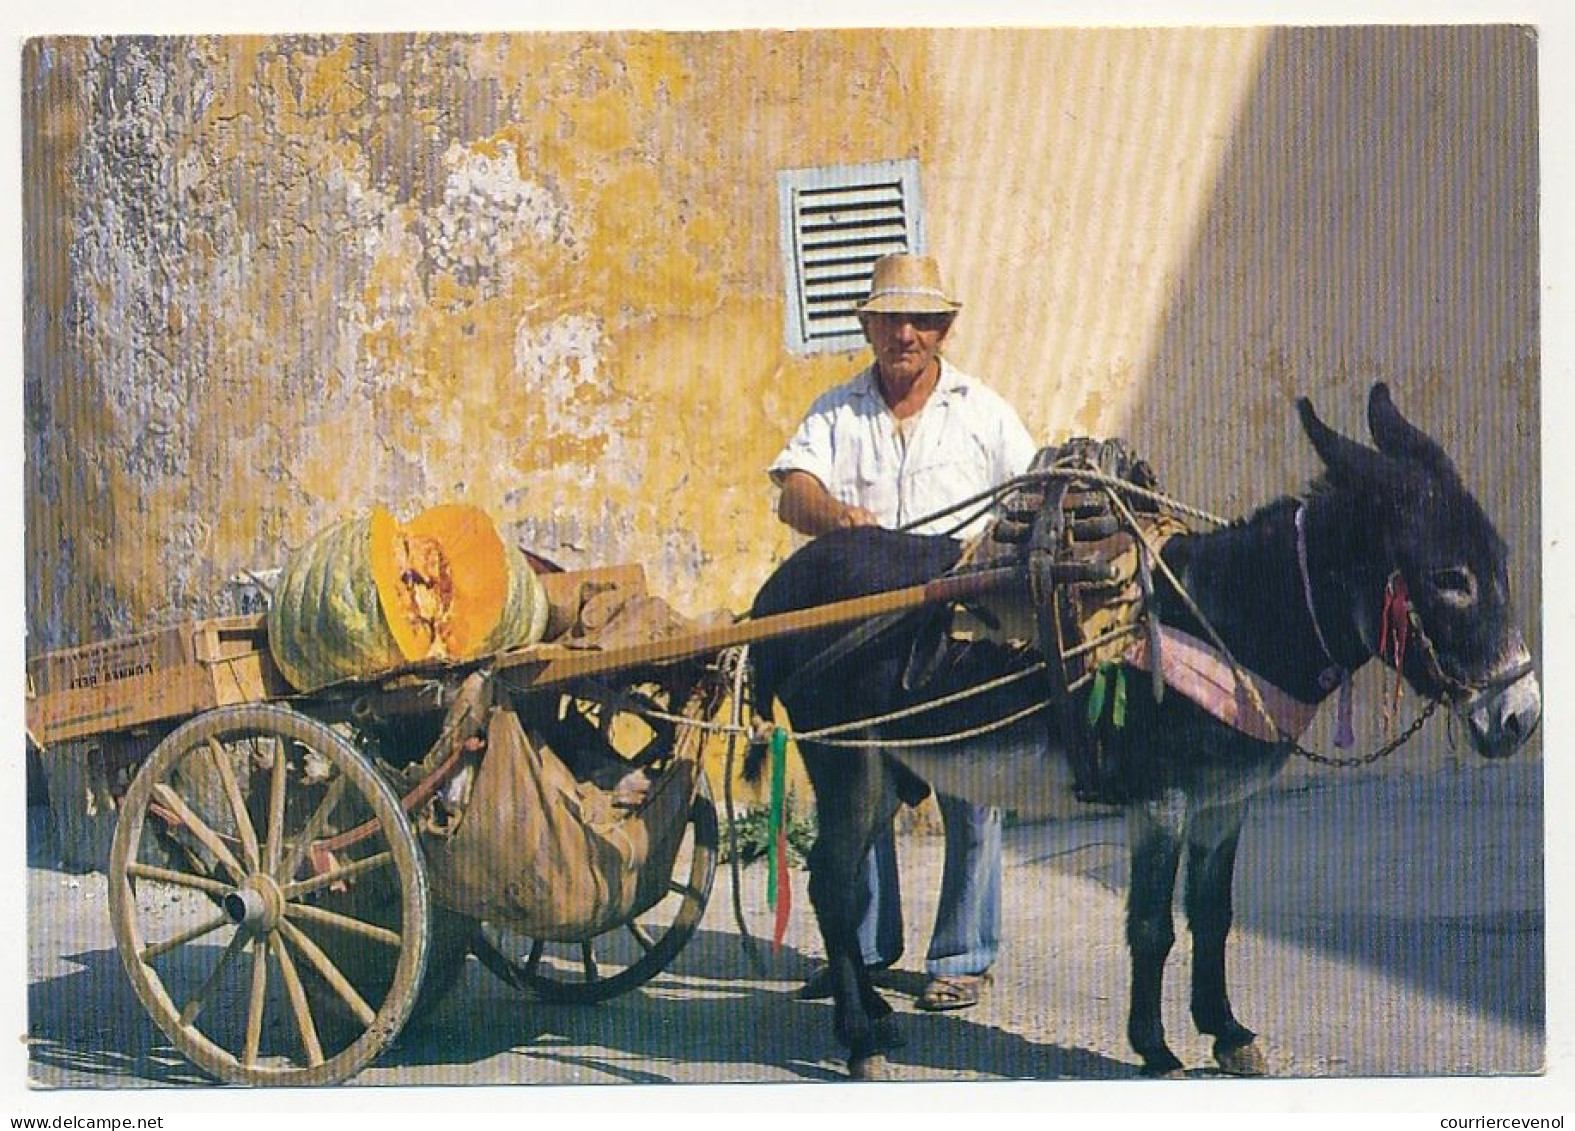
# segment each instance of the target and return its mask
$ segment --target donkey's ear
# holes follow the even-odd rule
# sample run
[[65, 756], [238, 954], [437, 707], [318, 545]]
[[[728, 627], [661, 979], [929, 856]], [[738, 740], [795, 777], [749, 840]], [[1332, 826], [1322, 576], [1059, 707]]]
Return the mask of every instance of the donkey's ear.
[[1368, 422], [1370, 431], [1379, 450], [1394, 457], [1420, 461], [1441, 472], [1454, 476], [1454, 468], [1447, 455], [1437, 443], [1405, 419], [1392, 402], [1387, 385], [1381, 382], [1375, 384], [1371, 390], [1368, 405]]
[[1320, 420], [1308, 398], [1300, 397], [1296, 403], [1303, 427], [1320, 458], [1331, 473], [1338, 477], [1357, 483], [1369, 483], [1379, 476], [1382, 457], [1376, 452], [1335, 432]]

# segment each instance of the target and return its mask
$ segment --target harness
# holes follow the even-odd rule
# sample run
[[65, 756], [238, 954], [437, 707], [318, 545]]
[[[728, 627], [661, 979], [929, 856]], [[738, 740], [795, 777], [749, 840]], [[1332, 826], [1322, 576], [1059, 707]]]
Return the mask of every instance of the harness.
[[[1186, 513], [1220, 525], [1220, 521], [1165, 500], [1152, 469], [1120, 440], [1078, 438], [1037, 453], [1028, 471], [999, 495], [998, 517], [965, 548], [952, 574], [1016, 567], [1022, 583], [954, 604], [942, 644], [959, 648], [983, 638], [1014, 646], [1036, 645], [1046, 688], [1044, 716], [1049, 738], [1066, 752], [1078, 800], [1118, 805], [1128, 800], [1116, 734], [1124, 725], [1128, 670], [1147, 673], [1154, 703], [1161, 702], [1168, 686], [1223, 723], [1257, 740], [1283, 744], [1312, 762], [1339, 767], [1366, 765], [1401, 746], [1438, 707], [1439, 696], [1399, 735], [1365, 757], [1329, 758], [1304, 749], [1299, 743], [1320, 705], [1305, 703], [1238, 665], [1211, 630], [1212, 643], [1161, 624], [1153, 612], [1155, 559], [1168, 539], [1194, 529], [1175, 514]], [[1473, 682], [1447, 673], [1406, 592], [1403, 577], [1395, 572], [1386, 587], [1379, 654], [1399, 673], [1408, 644], [1418, 649], [1430, 677], [1457, 703], [1513, 683], [1531, 669], [1529, 661], [1487, 681]], [[1324, 690], [1341, 692], [1337, 746], [1350, 746], [1350, 673], [1331, 656], [1312, 597], [1302, 517], [1297, 513], [1297, 555], [1306, 606], [1327, 665], [1319, 681]], [[914, 614], [896, 613], [872, 619], [847, 632], [792, 673], [779, 691], [800, 686]], [[914, 652], [902, 677], [910, 691], [923, 684], [936, 661]], [[870, 720], [828, 728], [838, 732], [869, 724]], [[936, 704], [921, 704], [900, 713], [918, 713]], [[867, 740], [845, 745], [881, 745]]]
[[[1157, 661], [1171, 652], [1157, 618], [1149, 614], [1154, 592], [1151, 555], [1171, 537], [1190, 528], [1160, 510], [1152, 500], [1158, 484], [1151, 468], [1120, 441], [1077, 438], [1057, 447], [1042, 449], [1029, 467], [1028, 477], [1041, 476], [1006, 497], [998, 520], [965, 551], [959, 568], [983, 568], [1015, 559], [1024, 579], [1017, 592], [979, 601], [954, 618], [953, 636], [1036, 640], [1045, 662], [1050, 738], [1066, 751], [1079, 800], [1112, 803], [1122, 800], [1121, 774], [1103, 717], [1108, 700], [1111, 726], [1119, 730], [1125, 710], [1126, 680], [1124, 665], [1138, 655]], [[1150, 664], [1152, 695], [1161, 701], [1169, 673], [1159, 661]], [[1111, 498], [1128, 482], [1138, 490], [1126, 496], [1126, 515], [1117, 514]], [[1086, 700], [1073, 693], [1089, 688]]]

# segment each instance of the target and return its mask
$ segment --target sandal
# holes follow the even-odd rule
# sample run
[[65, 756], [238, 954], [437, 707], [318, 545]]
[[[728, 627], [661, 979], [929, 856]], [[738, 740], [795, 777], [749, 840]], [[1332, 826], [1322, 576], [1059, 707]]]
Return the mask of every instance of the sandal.
[[966, 1009], [978, 1004], [983, 986], [989, 977], [988, 973], [968, 975], [935, 975], [916, 1000], [916, 1008], [926, 1011], [936, 1012]]

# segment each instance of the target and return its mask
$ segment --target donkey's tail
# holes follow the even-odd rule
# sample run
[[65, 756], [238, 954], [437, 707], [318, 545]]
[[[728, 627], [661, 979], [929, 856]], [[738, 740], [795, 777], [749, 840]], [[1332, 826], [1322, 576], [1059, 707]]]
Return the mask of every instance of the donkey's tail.
[[[760, 781], [766, 764], [769, 747], [769, 738], [762, 736], [758, 731], [749, 738], [746, 745], [742, 768], [742, 778], [752, 784]], [[767, 721], [772, 720], [769, 708], [761, 716]]]

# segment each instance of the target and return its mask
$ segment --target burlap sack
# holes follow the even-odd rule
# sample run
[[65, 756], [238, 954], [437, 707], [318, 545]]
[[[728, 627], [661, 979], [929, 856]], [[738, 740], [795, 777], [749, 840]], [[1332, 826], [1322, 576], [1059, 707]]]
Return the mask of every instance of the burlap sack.
[[587, 941], [641, 913], [665, 895], [694, 794], [695, 764], [680, 759], [653, 784], [641, 808], [630, 813], [614, 809], [605, 791], [577, 780], [550, 750], [530, 741], [512, 709], [494, 707], [487, 725], [487, 746], [464, 814], [451, 837], [428, 841], [426, 854], [434, 899], [448, 908], [548, 941]]

